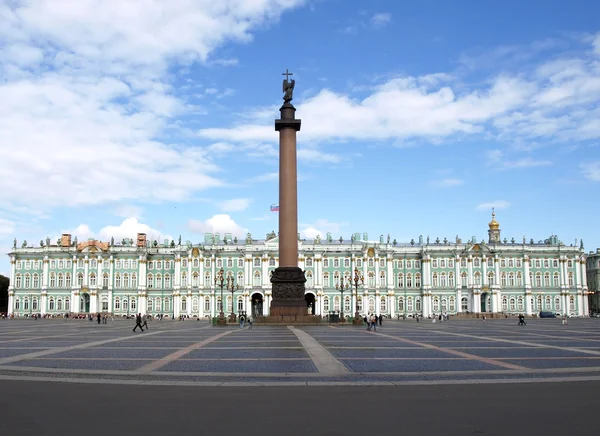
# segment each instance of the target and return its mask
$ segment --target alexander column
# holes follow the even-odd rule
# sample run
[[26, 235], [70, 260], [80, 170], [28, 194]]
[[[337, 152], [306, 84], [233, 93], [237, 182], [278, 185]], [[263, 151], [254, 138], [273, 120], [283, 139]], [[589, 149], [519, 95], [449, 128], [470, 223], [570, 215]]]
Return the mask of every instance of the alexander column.
[[290, 73], [286, 70], [283, 83], [284, 103], [280, 109], [281, 119], [275, 120], [275, 130], [279, 132], [279, 267], [274, 270], [271, 278], [273, 299], [270, 312], [271, 316], [306, 316], [307, 308], [304, 296], [306, 278], [303, 271], [298, 267], [298, 222], [297, 199], [297, 160], [296, 133], [300, 130], [301, 120], [295, 118], [295, 107], [291, 104], [295, 84], [295, 80], [289, 80]]

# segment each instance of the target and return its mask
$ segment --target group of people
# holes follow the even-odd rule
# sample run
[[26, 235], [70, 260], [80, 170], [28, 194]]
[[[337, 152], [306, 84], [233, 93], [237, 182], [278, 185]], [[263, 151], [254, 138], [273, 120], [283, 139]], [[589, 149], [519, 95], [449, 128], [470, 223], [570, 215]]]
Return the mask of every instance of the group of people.
[[143, 333], [145, 326], [148, 330], [147, 317], [146, 315], [142, 316], [139, 312], [136, 316], [135, 321], [136, 319], [136, 324], [134, 328], [133, 327], [133, 332], [137, 331], [138, 326]]
[[376, 331], [377, 327], [377, 325], [382, 326], [382, 323], [383, 315], [369, 314], [368, 314], [364, 316], [363, 320], [367, 325], [367, 331]]
[[249, 329], [252, 329], [253, 325], [253, 323], [252, 316], [248, 316], [247, 319], [244, 315], [240, 315], [239, 318], [240, 329], [244, 328], [245, 324], [245, 322], [247, 322], [249, 326]]

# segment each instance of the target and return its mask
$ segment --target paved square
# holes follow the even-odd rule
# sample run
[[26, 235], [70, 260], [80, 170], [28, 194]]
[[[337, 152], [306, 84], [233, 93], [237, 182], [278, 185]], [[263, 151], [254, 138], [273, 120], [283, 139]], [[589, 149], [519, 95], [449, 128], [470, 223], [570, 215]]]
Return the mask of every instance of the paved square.
[[600, 319], [572, 319], [568, 326], [555, 319], [529, 320], [526, 326], [520, 327], [515, 319], [474, 320], [452, 320], [442, 323], [403, 321], [388, 321], [375, 332], [368, 332], [364, 327], [332, 325], [297, 327], [275, 326], [256, 326], [252, 329], [235, 327], [214, 327], [203, 321], [153, 321], [147, 331], [133, 333], [131, 321], [118, 320], [102, 325], [82, 320], [19, 320], [0, 321], [0, 377], [37, 376], [81, 378], [99, 377], [133, 381], [226, 382], [292, 382], [296, 383], [325, 382], [420, 382], [567, 377], [600, 377]]

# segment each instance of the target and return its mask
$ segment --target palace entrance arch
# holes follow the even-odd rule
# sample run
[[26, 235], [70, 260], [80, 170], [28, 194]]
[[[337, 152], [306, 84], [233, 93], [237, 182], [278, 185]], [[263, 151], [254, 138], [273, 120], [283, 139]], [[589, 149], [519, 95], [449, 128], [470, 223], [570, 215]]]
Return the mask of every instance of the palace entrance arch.
[[263, 298], [262, 294], [258, 293], [255, 293], [251, 295], [251, 312], [253, 317], [262, 316], [263, 314]]

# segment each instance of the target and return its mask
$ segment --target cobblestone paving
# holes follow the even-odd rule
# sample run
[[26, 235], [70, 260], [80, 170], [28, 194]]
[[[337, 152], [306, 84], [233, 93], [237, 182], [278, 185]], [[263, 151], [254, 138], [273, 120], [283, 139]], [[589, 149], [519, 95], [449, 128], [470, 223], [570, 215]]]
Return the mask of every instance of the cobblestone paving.
[[247, 382], [257, 384], [282, 383], [306, 384], [331, 383], [425, 383], [496, 380], [600, 379], [600, 319], [574, 319], [566, 326], [556, 319], [529, 320], [527, 326], [519, 327], [515, 319], [473, 320], [452, 320], [442, 323], [403, 321], [387, 322], [375, 332], [368, 332], [364, 327], [329, 325], [290, 328], [283, 326], [256, 326], [252, 329], [235, 327], [211, 327], [204, 321], [153, 321], [147, 331], [132, 333], [132, 321], [116, 320], [105, 325], [79, 320], [35, 320], [20, 319], [0, 321], [0, 378], [19, 377], [83, 380], [106, 380], [133, 383], [166, 384], [189, 383], [219, 384]]

